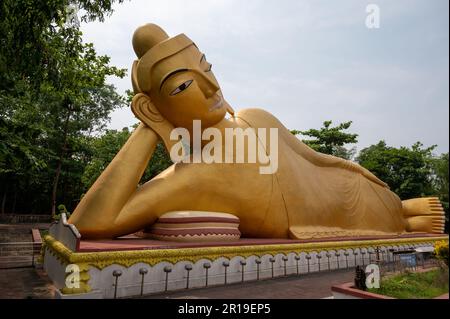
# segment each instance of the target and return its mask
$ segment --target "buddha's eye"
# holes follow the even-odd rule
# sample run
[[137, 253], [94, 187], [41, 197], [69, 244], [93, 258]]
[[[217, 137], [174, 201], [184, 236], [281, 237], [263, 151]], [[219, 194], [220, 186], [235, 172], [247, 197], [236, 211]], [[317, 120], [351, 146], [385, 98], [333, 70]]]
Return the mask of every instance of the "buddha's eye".
[[212, 64], [209, 64], [208, 68], [204, 71], [206, 72], [210, 72], [212, 69]]
[[193, 80], [188, 80], [179, 86], [169, 94], [172, 96], [175, 95], [185, 90], [192, 84]]

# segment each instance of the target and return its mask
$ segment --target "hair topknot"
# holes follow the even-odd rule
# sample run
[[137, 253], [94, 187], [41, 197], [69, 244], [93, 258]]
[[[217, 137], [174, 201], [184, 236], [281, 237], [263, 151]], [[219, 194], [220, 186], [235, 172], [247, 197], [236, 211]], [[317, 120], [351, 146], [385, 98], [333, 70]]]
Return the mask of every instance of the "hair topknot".
[[157, 25], [149, 23], [144, 25], [140, 27], [135, 31], [132, 39], [132, 43], [134, 50], [136, 54], [139, 59], [154, 46], [159, 43], [169, 38], [169, 37], [165, 31]]

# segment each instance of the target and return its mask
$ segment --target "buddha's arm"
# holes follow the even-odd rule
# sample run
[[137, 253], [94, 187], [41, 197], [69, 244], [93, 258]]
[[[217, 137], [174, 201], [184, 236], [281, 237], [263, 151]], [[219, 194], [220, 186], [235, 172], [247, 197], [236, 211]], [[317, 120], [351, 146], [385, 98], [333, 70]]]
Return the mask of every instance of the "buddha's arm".
[[328, 167], [336, 167], [345, 169], [353, 171], [361, 174], [373, 182], [378, 184], [383, 187], [388, 187], [388, 185], [379, 179], [372, 173], [368, 170], [358, 164], [351, 161], [347, 160], [334, 156], [326, 154], [321, 153], [314, 150], [298, 139], [292, 134], [288, 134], [288, 142], [293, 149], [299, 154], [310, 162], [317, 166]]
[[73, 224], [84, 234], [89, 235], [92, 231], [101, 234], [102, 230], [108, 232], [116, 227], [114, 221], [130, 197], [136, 190], [137, 185], [143, 174], [154, 151], [158, 141], [158, 135], [150, 128], [141, 123], [112, 161], [99, 177], [82, 199], [69, 220], [69, 222]]
[[388, 185], [379, 179], [371, 172], [354, 162], [333, 156], [316, 152], [296, 137], [274, 116], [268, 112], [260, 109], [243, 109], [236, 116], [248, 122], [250, 126], [257, 127], [271, 127], [279, 129], [279, 134], [283, 136], [284, 141], [298, 154], [313, 164], [320, 167], [335, 167], [350, 170], [361, 174], [373, 182], [378, 184], [384, 187], [388, 187]]

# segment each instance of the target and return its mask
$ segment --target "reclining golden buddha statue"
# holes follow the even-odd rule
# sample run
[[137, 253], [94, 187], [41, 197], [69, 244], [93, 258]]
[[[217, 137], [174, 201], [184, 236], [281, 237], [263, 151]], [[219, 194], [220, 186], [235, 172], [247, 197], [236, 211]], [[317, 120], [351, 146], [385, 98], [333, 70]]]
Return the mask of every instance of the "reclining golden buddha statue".
[[[296, 137], [268, 112], [255, 108], [241, 110], [235, 114], [232, 108], [224, 99], [217, 81], [205, 56], [193, 42], [183, 34], [170, 38], [161, 28], [153, 24], [147, 24], [137, 29], [133, 37], [133, 46], [138, 59], [133, 63], [132, 82], [135, 95], [132, 102], [132, 111], [141, 122], [123, 147], [81, 200], [68, 222], [76, 226], [84, 238], [114, 238], [151, 228], [163, 214], [181, 212], [185, 217], [200, 211], [206, 214], [227, 213], [239, 218], [239, 230], [245, 238], [286, 238], [299, 239], [375, 235], [398, 235], [407, 232], [443, 233], [444, 219], [442, 207], [437, 198], [422, 198], [403, 201], [383, 182], [367, 170], [353, 162], [314, 151]], [[192, 134], [194, 120], [201, 121], [202, 129], [215, 128], [222, 132], [229, 128], [278, 129], [278, 157], [277, 170], [272, 174], [262, 174], [257, 163], [233, 163], [179, 162], [141, 186], [137, 186], [160, 139], [169, 151], [177, 142], [170, 138], [173, 128], [183, 128]], [[226, 145], [222, 142], [221, 146], [225, 151]]]

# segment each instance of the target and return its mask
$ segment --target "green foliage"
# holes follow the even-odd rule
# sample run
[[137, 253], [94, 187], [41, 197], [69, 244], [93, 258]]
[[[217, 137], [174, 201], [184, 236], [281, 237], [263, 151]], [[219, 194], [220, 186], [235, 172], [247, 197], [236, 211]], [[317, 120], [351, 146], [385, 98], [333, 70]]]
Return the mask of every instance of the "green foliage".
[[343, 132], [351, 127], [352, 121], [342, 123], [335, 127], [331, 127], [332, 121], [325, 121], [322, 128], [318, 129], [311, 129], [304, 131], [292, 130], [291, 133], [298, 136], [300, 134], [306, 136], [313, 137], [313, 139], [307, 140], [303, 140], [303, 142], [315, 150], [319, 152], [336, 156], [347, 159], [350, 159], [356, 153], [354, 148], [349, 150], [344, 147], [344, 145], [357, 143], [358, 134], [354, 134]]
[[448, 233], [449, 217], [449, 153], [445, 153], [440, 156], [432, 159], [433, 177], [433, 186], [435, 194], [438, 195], [441, 202], [445, 211], [445, 232]]
[[446, 293], [448, 293], [448, 268], [446, 269], [438, 269], [420, 273], [407, 273], [391, 277], [382, 278], [379, 289], [372, 288], [367, 291], [401, 299], [427, 299], [437, 297]]
[[449, 245], [448, 241], [440, 241], [436, 243], [435, 242], [434, 250], [434, 254], [436, 258], [444, 262], [448, 268], [449, 260]]
[[438, 191], [442, 198], [446, 197], [446, 201], [448, 205], [449, 187], [449, 153], [445, 153], [440, 156], [432, 160], [433, 169], [435, 174], [434, 184], [434, 188]]
[[65, 205], [61, 204], [57, 206], [58, 210], [58, 213], [54, 216], [53, 217], [54, 220], [60, 220], [61, 216], [63, 213], [65, 214], [67, 219], [69, 218], [71, 214], [67, 209]]
[[125, 95], [126, 95], [125, 99], [126, 97], [126, 103], [130, 105], [132, 102], [132, 100], [135, 94], [134, 93], [132, 90], [126, 90]]
[[[36, 88], [40, 86], [42, 81], [51, 79], [56, 80], [64, 57], [61, 53], [65, 51], [70, 51], [71, 44], [76, 44], [72, 52], [76, 52], [78, 42], [78, 25], [75, 13], [79, 14], [82, 21], [92, 21], [96, 20], [103, 21], [105, 17], [113, 12], [112, 5], [115, 1], [107, 0], [19, 0], [1, 0], [0, 5], [0, 89], [15, 91], [14, 85], [17, 80], [27, 81]], [[62, 51], [58, 48], [62, 44]]]
[[109, 76], [124, 77], [126, 72], [109, 64], [109, 57], [97, 55], [92, 44], [84, 43], [73, 10], [76, 5], [82, 21], [102, 20], [111, 13], [113, 1], [69, 0], [5, 0], [0, 3], [0, 193], [2, 197], [2, 211], [31, 213], [56, 211], [56, 202], [64, 202], [71, 206], [75, 203], [82, 189], [81, 177], [90, 155], [89, 135], [104, 128], [112, 110], [125, 105], [125, 99], [117, 93], [114, 87], [105, 83]]
[[356, 160], [361, 166], [365, 167], [390, 186], [391, 190], [400, 196], [402, 200], [430, 195], [435, 195], [435, 190], [433, 186], [432, 151], [436, 146], [425, 148], [419, 141], [410, 148], [404, 147], [397, 148], [388, 146], [383, 140], [378, 143], [360, 151], [359, 155]]

